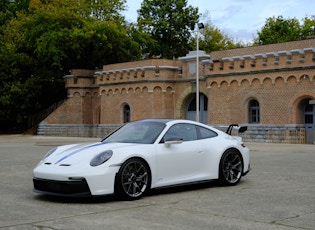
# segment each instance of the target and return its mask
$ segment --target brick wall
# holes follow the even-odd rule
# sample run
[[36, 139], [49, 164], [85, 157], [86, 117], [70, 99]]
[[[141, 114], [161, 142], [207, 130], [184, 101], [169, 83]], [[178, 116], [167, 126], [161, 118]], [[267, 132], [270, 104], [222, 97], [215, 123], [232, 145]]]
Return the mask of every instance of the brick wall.
[[[315, 100], [315, 39], [299, 41], [221, 51], [212, 52], [210, 56], [200, 51], [199, 55], [200, 59], [199, 73], [200, 86], [199, 91], [206, 96], [208, 100], [207, 123], [212, 124], [249, 123], [249, 101], [254, 100], [259, 101], [261, 127], [277, 126], [286, 127], [283, 132], [288, 129], [287, 125], [293, 125], [297, 131], [303, 124], [304, 106], [311, 100]], [[60, 125], [77, 124], [97, 126], [101, 124], [121, 124], [124, 120], [124, 106], [129, 105], [131, 112], [131, 120], [137, 120], [147, 118], [178, 118], [185, 119], [188, 104], [196, 94], [196, 50], [177, 60], [168, 60], [156, 59], [110, 65], [106, 65], [100, 70], [73, 70], [70, 75], [65, 76], [66, 86], [68, 93], [68, 100], [49, 116], [45, 120], [46, 127], [53, 124]], [[282, 138], [278, 137], [277, 141], [282, 142]], [[247, 140], [252, 140], [249, 136], [245, 136]]]

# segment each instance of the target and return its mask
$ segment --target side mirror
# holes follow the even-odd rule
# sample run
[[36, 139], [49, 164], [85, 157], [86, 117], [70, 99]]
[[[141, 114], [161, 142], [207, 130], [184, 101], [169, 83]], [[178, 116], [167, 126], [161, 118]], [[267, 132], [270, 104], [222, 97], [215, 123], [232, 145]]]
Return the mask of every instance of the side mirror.
[[165, 140], [164, 144], [166, 147], [170, 147], [170, 145], [175, 144], [180, 144], [184, 141], [180, 138], [170, 138], [166, 140]]

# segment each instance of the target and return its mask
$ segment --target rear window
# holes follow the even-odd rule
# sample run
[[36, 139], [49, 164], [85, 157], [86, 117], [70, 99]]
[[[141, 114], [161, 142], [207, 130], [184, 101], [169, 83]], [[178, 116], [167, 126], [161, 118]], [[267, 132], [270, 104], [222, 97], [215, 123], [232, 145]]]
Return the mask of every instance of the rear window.
[[209, 129], [202, 127], [199, 126], [199, 139], [204, 139], [216, 137], [218, 134], [215, 132]]

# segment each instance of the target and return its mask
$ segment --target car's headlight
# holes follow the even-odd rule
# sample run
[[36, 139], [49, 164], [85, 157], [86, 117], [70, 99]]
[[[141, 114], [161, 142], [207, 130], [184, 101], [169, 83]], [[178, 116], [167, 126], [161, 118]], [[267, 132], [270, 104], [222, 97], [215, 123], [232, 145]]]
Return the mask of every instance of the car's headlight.
[[45, 159], [50, 156], [50, 155], [56, 151], [57, 147], [54, 148], [48, 151], [45, 155], [43, 159]]
[[111, 158], [112, 154], [113, 154], [112, 150], [108, 150], [106, 151], [101, 153], [97, 155], [91, 160], [90, 165], [93, 166], [97, 166], [102, 164]]

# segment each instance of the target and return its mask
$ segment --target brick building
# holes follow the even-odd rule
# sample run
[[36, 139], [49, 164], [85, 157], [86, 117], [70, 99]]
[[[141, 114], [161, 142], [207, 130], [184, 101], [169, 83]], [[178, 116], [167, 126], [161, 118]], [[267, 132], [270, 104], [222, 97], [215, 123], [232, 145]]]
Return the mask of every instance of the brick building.
[[[243, 136], [246, 141], [301, 143], [314, 143], [315, 123], [315, 37], [305, 40], [213, 52], [208, 55], [202, 51], [198, 52], [199, 62], [200, 122], [214, 125], [227, 125], [231, 123], [248, 124], [249, 130]], [[64, 77], [68, 95], [67, 100], [40, 124], [38, 132], [45, 135], [58, 135], [101, 136], [118, 125], [128, 121], [149, 118], [168, 118], [195, 119], [196, 115], [196, 63], [197, 51], [192, 51], [184, 57], [174, 60], [155, 59], [124, 63], [106, 65], [100, 70], [72, 70], [70, 75]]]

